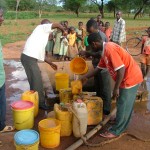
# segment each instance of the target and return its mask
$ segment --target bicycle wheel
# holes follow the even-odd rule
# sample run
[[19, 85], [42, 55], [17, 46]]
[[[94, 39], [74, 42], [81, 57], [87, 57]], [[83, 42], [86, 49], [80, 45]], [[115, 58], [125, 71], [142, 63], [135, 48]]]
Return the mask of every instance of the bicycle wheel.
[[134, 37], [136, 38], [133, 38], [129, 39], [126, 43], [126, 49], [129, 53], [129, 54], [133, 56], [137, 56], [137, 55], [141, 54], [141, 49], [142, 43], [141, 39]]

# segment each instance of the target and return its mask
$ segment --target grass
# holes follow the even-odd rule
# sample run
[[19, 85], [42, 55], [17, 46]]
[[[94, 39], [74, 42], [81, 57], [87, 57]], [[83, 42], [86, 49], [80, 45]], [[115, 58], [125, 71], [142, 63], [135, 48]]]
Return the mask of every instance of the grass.
[[[30, 17], [28, 18], [35, 18], [33, 19], [24, 19], [28, 17], [26, 15], [26, 17], [22, 19], [18, 19], [17, 22], [13, 19], [5, 19], [4, 23], [3, 24], [0, 28], [0, 38], [2, 42], [3, 45], [17, 41], [19, 41], [26, 40], [27, 38], [31, 33], [35, 27], [39, 24], [42, 19], [37, 18], [37, 16], [34, 17], [35, 14], [30, 13], [29, 15]], [[85, 25], [88, 19], [92, 17], [95, 17], [99, 14], [97, 13], [80, 13], [78, 19], [75, 14], [70, 12], [66, 13], [62, 12], [63, 13], [56, 13], [52, 12], [50, 13], [44, 13], [42, 17], [43, 18], [47, 18], [53, 22], [59, 22], [63, 20], [68, 20], [69, 24], [69, 26], [73, 26], [77, 27], [79, 21], [80, 21], [84, 22], [84, 26]], [[134, 32], [132, 31], [137, 31], [143, 29], [143, 30], [147, 28], [149, 25], [149, 18], [148, 16], [144, 16], [146, 17], [135, 20], [133, 20], [133, 15], [128, 18], [126, 14], [122, 17], [125, 19], [126, 23], [127, 34], [130, 34]], [[104, 22], [109, 21], [111, 25], [111, 27], [113, 27], [114, 21], [113, 14], [105, 14], [105, 18], [103, 20]], [[23, 13], [22, 16], [25, 16]], [[8, 18], [8, 16], [5, 17]]]

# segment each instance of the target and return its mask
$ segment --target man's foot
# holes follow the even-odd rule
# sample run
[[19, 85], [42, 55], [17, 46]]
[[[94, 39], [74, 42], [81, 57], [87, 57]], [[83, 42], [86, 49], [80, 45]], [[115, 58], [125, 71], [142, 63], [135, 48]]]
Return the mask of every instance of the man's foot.
[[46, 110], [52, 109], [50, 108], [52, 107], [45, 105], [41, 105], [40, 104], [39, 109]]
[[118, 137], [118, 136], [111, 133], [107, 131], [105, 132], [100, 134], [101, 137], [107, 138], [111, 139], [109, 138], [114, 138]]
[[5, 128], [4, 129], [0, 131], [0, 133], [9, 132], [14, 131], [16, 129], [12, 126], [5, 126]]

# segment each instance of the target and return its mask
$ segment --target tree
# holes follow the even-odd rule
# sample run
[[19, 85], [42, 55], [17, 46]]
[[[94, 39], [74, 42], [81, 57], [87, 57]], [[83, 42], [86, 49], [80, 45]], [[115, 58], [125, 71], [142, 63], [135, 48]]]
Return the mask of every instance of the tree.
[[41, 18], [44, 7], [50, 5], [48, 6], [52, 5], [56, 5], [57, 4], [57, 0], [36, 0], [37, 6], [38, 4], [39, 18]]
[[138, 8], [136, 13], [135, 14], [134, 19], [136, 19], [136, 17], [144, 10], [144, 6], [145, 8], [148, 4], [150, 7], [150, 0], [137, 0], [136, 5], [138, 4]]
[[103, 19], [104, 17], [104, 0], [101, 0], [100, 4], [97, 0], [91, 0], [91, 2], [95, 3], [98, 7], [99, 11], [102, 16]]
[[17, 4], [16, 2], [16, 19], [17, 21], [17, 17], [19, 4], [21, 0], [16, 0]]
[[113, 0], [109, 1], [106, 5], [106, 6], [110, 13], [111, 12], [113, 11], [114, 15], [115, 18], [116, 14], [116, 10], [119, 10], [120, 8], [120, 11], [123, 4], [121, 0]]
[[79, 10], [82, 5], [86, 3], [86, 0], [61, 0], [62, 3], [63, 1], [63, 6], [66, 10], [70, 10], [75, 12], [78, 18], [79, 14]]

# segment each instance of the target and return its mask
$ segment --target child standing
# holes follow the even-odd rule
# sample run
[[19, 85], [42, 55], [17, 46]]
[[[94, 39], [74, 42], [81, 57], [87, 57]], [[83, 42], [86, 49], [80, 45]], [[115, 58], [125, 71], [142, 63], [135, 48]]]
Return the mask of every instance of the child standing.
[[66, 58], [67, 53], [68, 49], [68, 43], [67, 36], [68, 32], [66, 29], [65, 34], [66, 35], [62, 36], [62, 37], [60, 49], [60, 54], [59, 52], [60, 58], [60, 60], [65, 60]]
[[48, 42], [45, 49], [46, 50], [46, 54], [49, 55], [53, 55], [53, 51], [54, 43], [53, 37], [53, 33], [50, 33], [48, 40]]
[[111, 23], [107, 22], [106, 21], [105, 26], [104, 32], [108, 40], [109, 42], [110, 40], [111, 33], [112, 31], [110, 27], [110, 24]]
[[77, 45], [77, 47], [79, 51], [81, 50], [85, 50], [84, 41], [84, 39], [86, 35], [86, 31], [83, 26], [83, 22], [79, 22], [78, 25], [78, 29], [76, 29], [77, 37], [77, 41], [76, 39]]
[[68, 41], [68, 51], [67, 55], [69, 58], [73, 58], [78, 54], [78, 50], [76, 44], [76, 40], [77, 36], [76, 35], [75, 28], [74, 27], [70, 27], [70, 32], [67, 37]]
[[148, 73], [149, 73], [150, 67], [150, 26], [147, 31], [148, 35], [147, 37], [143, 37], [142, 43], [141, 54], [141, 68], [143, 76], [143, 77], [146, 81], [147, 77]]

